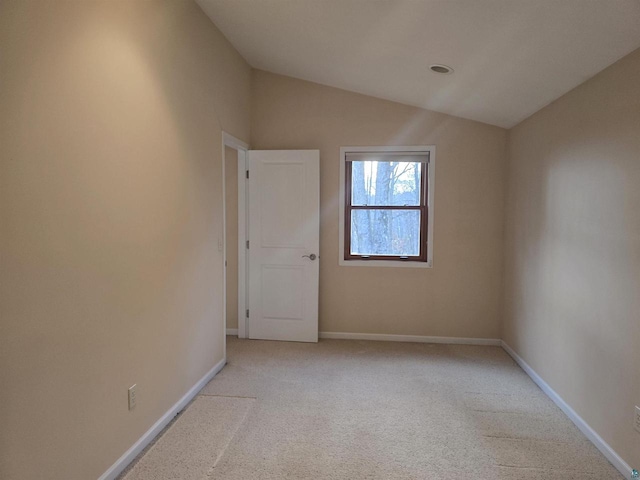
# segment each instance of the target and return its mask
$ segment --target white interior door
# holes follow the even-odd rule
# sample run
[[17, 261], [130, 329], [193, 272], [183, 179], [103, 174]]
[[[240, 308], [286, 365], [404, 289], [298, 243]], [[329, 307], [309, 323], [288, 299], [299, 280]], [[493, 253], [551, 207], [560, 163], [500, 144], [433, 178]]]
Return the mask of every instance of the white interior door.
[[249, 338], [309, 342], [318, 342], [319, 227], [319, 150], [314, 150], [284, 151], [248, 151], [249, 171]]

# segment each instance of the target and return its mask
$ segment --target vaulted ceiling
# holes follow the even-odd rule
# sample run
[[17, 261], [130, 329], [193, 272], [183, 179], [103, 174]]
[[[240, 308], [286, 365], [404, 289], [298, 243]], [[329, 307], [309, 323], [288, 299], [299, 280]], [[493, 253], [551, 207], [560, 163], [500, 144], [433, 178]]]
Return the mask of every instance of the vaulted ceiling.
[[[206, 13], [252, 67], [508, 128], [516, 124], [640, 46], [640, 0], [197, 0]], [[452, 75], [439, 75], [428, 70], [430, 64], [447, 64], [455, 70]]]

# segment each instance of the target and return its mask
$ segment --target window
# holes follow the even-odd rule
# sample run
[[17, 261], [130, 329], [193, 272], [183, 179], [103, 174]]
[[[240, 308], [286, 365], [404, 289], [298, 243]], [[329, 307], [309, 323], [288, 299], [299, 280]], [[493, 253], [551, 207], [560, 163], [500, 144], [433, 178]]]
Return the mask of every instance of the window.
[[434, 147], [417, 147], [342, 147], [341, 152], [342, 172], [340, 265], [412, 266], [432, 266], [432, 240]]

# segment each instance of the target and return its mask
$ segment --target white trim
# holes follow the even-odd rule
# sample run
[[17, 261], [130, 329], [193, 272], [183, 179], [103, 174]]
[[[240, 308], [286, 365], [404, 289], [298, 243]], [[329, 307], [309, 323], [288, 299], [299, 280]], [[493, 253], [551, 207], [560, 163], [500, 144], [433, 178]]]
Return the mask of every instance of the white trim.
[[[226, 199], [226, 150], [225, 133], [223, 130], [222, 135], [222, 152], [221, 161], [222, 197], [222, 268], [222, 305], [223, 345], [223, 356], [226, 357], [226, 336], [227, 298], [227, 243], [226, 239], [227, 233], [227, 219], [226, 210], [227, 206]], [[218, 245], [220, 245], [220, 237], [218, 240]]]
[[[435, 179], [436, 147], [432, 145], [423, 145], [421, 146], [362, 146], [340, 147], [340, 178], [339, 209], [339, 241], [338, 262], [340, 266], [377, 267], [427, 268], [433, 268], [434, 219]], [[344, 229], [345, 189], [345, 172], [346, 154], [354, 152], [429, 152], [428, 187], [428, 203], [427, 262], [417, 262], [377, 260], [344, 260]]]
[[391, 334], [353, 333], [347, 332], [319, 332], [319, 338], [328, 339], [363, 340], [399, 342], [422, 343], [448, 344], [471, 345], [501, 346], [501, 339], [483, 338], [447, 337], [435, 336], [401, 335]]
[[[410, 262], [406, 261], [380, 260], [345, 260], [341, 254], [339, 260], [339, 266], [376, 267], [388, 267], [411, 268], [432, 268], [431, 262], [420, 262], [414, 261]], [[344, 253], [344, 236], [343, 239], [343, 243], [340, 248], [340, 252]]]
[[248, 252], [246, 248], [246, 240], [248, 240], [248, 232], [247, 197], [248, 193], [246, 173], [248, 170], [247, 150], [238, 149], [238, 156], [238, 229], [238, 308], [238, 334], [239, 338], [248, 338], [249, 320], [245, 313], [248, 306], [247, 282], [248, 272]]
[[100, 476], [98, 480], [115, 480], [118, 476], [138, 455], [164, 428], [199, 392], [214, 376], [222, 370], [226, 363], [225, 357], [208, 372], [142, 436], [104, 473]]
[[239, 139], [228, 133], [223, 131], [223, 144], [232, 148], [239, 150], [249, 150], [249, 144]]
[[226, 335], [229, 336], [236, 336], [238, 335], [238, 331], [237, 327], [236, 329], [231, 328], [227, 328], [226, 331]]
[[567, 416], [578, 428], [596, 447], [619, 472], [626, 478], [630, 478], [632, 469], [596, 432], [593, 428], [588, 425], [585, 420], [580, 417], [533, 369], [509, 346], [506, 342], [502, 341], [502, 347], [525, 372], [541, 389]]

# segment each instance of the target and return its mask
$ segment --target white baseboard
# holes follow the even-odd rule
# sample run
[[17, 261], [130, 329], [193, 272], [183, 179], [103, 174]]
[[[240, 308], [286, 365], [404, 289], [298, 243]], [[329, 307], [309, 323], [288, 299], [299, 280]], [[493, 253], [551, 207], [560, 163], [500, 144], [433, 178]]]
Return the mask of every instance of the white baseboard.
[[163, 429], [199, 392], [226, 364], [226, 359], [222, 359], [208, 372], [142, 436], [139, 440], [124, 453], [98, 480], [114, 480]]
[[632, 469], [585, 421], [516, 353], [509, 345], [502, 341], [502, 347], [527, 374], [542, 390], [569, 418], [578, 428], [598, 449], [617, 470], [626, 478], [630, 478]]
[[353, 333], [341, 332], [319, 332], [319, 338], [330, 339], [368, 340], [377, 341], [407, 342], [416, 343], [458, 344], [465, 345], [478, 345], [501, 346], [501, 339], [481, 338], [447, 337], [433, 336], [402, 335], [388, 334]]
[[231, 328], [227, 328], [226, 331], [226, 335], [231, 336], [237, 336], [238, 334], [238, 330], [236, 327], [235, 329]]

